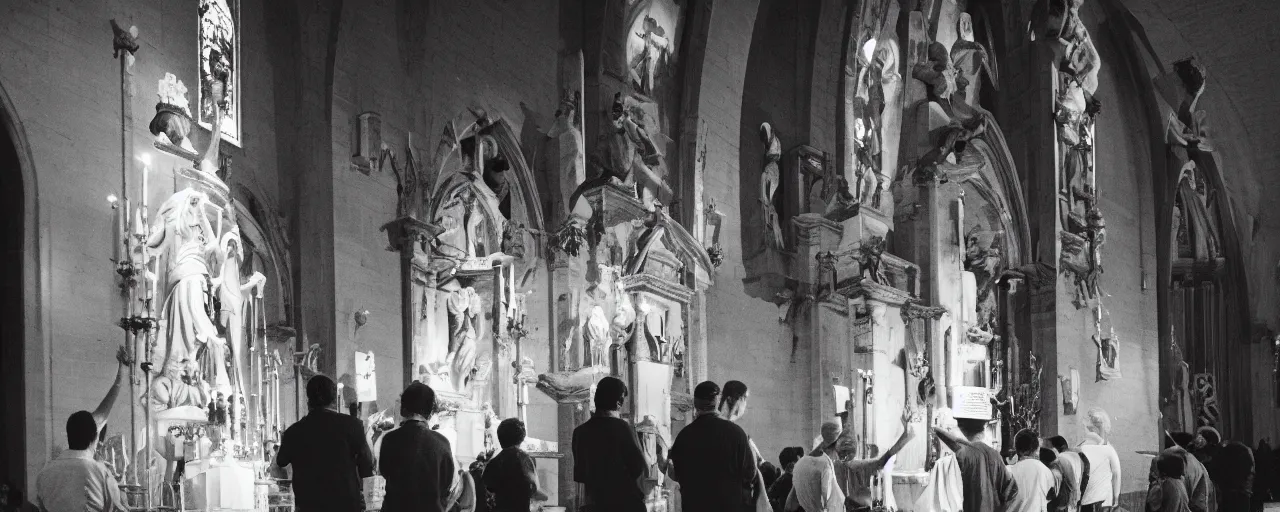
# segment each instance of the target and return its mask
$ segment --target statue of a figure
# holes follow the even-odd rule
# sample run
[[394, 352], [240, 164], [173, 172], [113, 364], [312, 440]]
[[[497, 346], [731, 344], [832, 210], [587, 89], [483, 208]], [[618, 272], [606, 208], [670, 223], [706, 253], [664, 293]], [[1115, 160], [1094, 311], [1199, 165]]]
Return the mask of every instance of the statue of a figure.
[[188, 360], [181, 361], [171, 361], [167, 363], [161, 373], [151, 384], [149, 394], [149, 404], [156, 412], [184, 406], [193, 406], [203, 409], [209, 407], [210, 393], [202, 379], [197, 365], [193, 362]]
[[[161, 257], [166, 263], [166, 294], [163, 308], [165, 357], [162, 368], [179, 361], [195, 361], [199, 346], [212, 344], [219, 348], [225, 345], [210, 317], [208, 281], [210, 274], [208, 263], [216, 246], [217, 235], [210, 224], [206, 211], [209, 201], [206, 194], [188, 188], [174, 194], [161, 205], [148, 244], [151, 249], [161, 249]], [[225, 365], [215, 358], [214, 370], [225, 372]], [[214, 377], [225, 379], [225, 374]]]
[[872, 236], [861, 243], [859, 247], [859, 259], [861, 276], [877, 284], [888, 284], [886, 275], [881, 268], [881, 263], [885, 246], [885, 238], [878, 236]]
[[[956, 167], [956, 172], [961, 173], [977, 169], [973, 162], [961, 161], [970, 140], [978, 137], [984, 133], [987, 125], [987, 117], [983, 114], [961, 121], [953, 121], [947, 126], [940, 128], [937, 137], [937, 145], [918, 159], [913, 179], [918, 183], [934, 180], [943, 183], [948, 182], [948, 175], [940, 171], [939, 166], [949, 164]], [[955, 163], [949, 162], [954, 155]]]
[[643, 23], [642, 31], [633, 34], [640, 39], [643, 49], [630, 60], [628, 70], [633, 87], [643, 94], [652, 94], [654, 89], [656, 72], [659, 67], [663, 67], [670, 57], [671, 49], [670, 40], [665, 37], [665, 29], [659, 25], [656, 19], [646, 16]]
[[998, 81], [997, 69], [991, 63], [992, 56], [982, 44], [975, 41], [972, 19], [970, 13], [961, 13], [958, 23], [958, 39], [952, 46], [950, 55], [959, 77], [963, 79], [963, 85], [960, 85], [961, 80], [957, 79], [959, 91], [956, 91], [967, 104], [977, 107], [979, 102], [978, 94], [981, 89], [981, 75], [985, 73], [994, 86]]
[[583, 332], [583, 341], [590, 351], [590, 361], [585, 365], [607, 365], [608, 359], [608, 349], [612, 341], [610, 334], [610, 322], [601, 306], [597, 305], [590, 310]]
[[783, 249], [783, 239], [780, 227], [780, 223], [774, 203], [774, 196], [780, 184], [780, 174], [779, 163], [782, 156], [781, 144], [769, 123], [765, 122], [760, 125], [759, 130], [760, 139], [765, 146], [764, 166], [761, 178], [759, 200], [764, 215], [766, 242], [767, 246], [779, 250]]
[[648, 180], [650, 192], [655, 192], [659, 189], [670, 196], [673, 192], [661, 177], [652, 168], [661, 165], [663, 156], [651, 137], [642, 120], [643, 113], [640, 109], [627, 106], [621, 93], [616, 93], [610, 112], [611, 126], [606, 150], [608, 154], [607, 165], [603, 168], [600, 176], [584, 181], [572, 194], [568, 203], [571, 207], [585, 191], [608, 183], [622, 184], [629, 179], [640, 180]]
[[223, 329], [229, 345], [232, 362], [231, 388], [224, 387], [221, 382], [214, 382], [215, 389], [223, 393], [229, 393], [233, 400], [244, 392], [244, 380], [246, 376], [244, 362], [244, 357], [248, 349], [245, 343], [243, 318], [246, 306], [244, 293], [253, 290], [256, 297], [262, 298], [265, 276], [255, 271], [247, 281], [240, 283], [240, 265], [243, 260], [243, 250], [238, 228], [234, 227], [234, 209], [228, 209], [232, 228], [222, 235], [220, 246], [220, 252], [222, 261], [221, 270], [218, 277], [213, 279], [213, 285], [217, 289], [220, 307], [219, 322]]
[[635, 250], [627, 262], [624, 275], [633, 275], [642, 271], [647, 259], [648, 254], [655, 244], [659, 242], [665, 234], [667, 223], [667, 218], [662, 205], [655, 202], [649, 219], [644, 223], [645, 229], [641, 234], [635, 244]]
[[473, 288], [468, 287], [451, 293], [446, 300], [446, 304], [449, 316], [449, 345], [446, 361], [450, 366], [452, 383], [455, 391], [463, 391], [471, 376], [471, 370], [475, 367], [476, 351], [476, 340], [479, 334], [479, 317], [483, 308], [480, 297]]
[[[577, 110], [581, 97], [581, 92], [566, 93], [561, 100], [560, 106], [555, 114], [556, 118], [547, 135], [551, 138], [558, 140], [559, 158], [559, 169], [562, 174], [559, 181], [562, 197], [566, 200], [573, 194], [573, 190], [586, 179], [585, 159], [583, 158], [584, 144], [581, 113]], [[575, 210], [575, 204], [570, 203], [563, 206], [570, 213]]]
[[518, 258], [523, 258], [525, 254], [525, 236], [526, 230], [525, 226], [521, 223], [513, 221], [506, 221], [503, 232], [503, 239], [501, 245], [501, 251], [507, 255]]
[[836, 265], [838, 257], [833, 253], [829, 251], [818, 252], [815, 258], [817, 260], [818, 272], [817, 290], [816, 297], [819, 300], [823, 300], [835, 292], [837, 282]]
[[878, 207], [880, 184], [879, 174], [881, 151], [881, 146], [878, 123], [872, 117], [856, 119], [854, 123], [854, 163], [856, 183], [853, 192], [856, 201], [862, 204], [869, 204], [873, 207]]

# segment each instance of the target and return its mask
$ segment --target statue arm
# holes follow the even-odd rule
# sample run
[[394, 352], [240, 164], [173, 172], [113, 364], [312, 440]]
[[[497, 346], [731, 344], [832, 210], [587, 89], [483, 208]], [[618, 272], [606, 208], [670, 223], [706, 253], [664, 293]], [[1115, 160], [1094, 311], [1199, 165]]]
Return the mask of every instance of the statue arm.
[[147, 240], [148, 247], [153, 249], [161, 246], [166, 238], [167, 222], [162, 218], [152, 226], [152, 231]]

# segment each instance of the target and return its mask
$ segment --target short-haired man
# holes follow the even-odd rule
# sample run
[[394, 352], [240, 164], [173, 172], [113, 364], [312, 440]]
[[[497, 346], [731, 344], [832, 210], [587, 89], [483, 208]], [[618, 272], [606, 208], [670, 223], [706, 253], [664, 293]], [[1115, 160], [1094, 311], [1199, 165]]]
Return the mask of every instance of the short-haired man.
[[293, 486], [297, 511], [304, 512], [319, 510], [334, 511], [364, 511], [362, 480], [373, 475], [372, 454], [365, 437], [362, 423], [355, 417], [341, 414], [333, 410], [338, 395], [335, 382], [322, 374], [309, 379], [306, 385], [309, 413], [283, 432], [275, 463], [281, 467], [293, 465]]
[[698, 384], [694, 391], [695, 419], [680, 431], [670, 449], [671, 475], [680, 485], [683, 510], [738, 512], [751, 509], [754, 503], [752, 491], [756, 481], [756, 460], [748, 437], [741, 427], [719, 415], [716, 411], [720, 388], [715, 382], [708, 381]]
[[1055, 459], [1049, 467], [1055, 479], [1055, 495], [1050, 501], [1048, 508], [1049, 512], [1074, 512], [1078, 510], [1083, 487], [1087, 482], [1087, 460], [1083, 454], [1071, 450], [1067, 440], [1061, 436], [1055, 436], [1045, 440], [1055, 453]]
[[110, 512], [127, 510], [116, 481], [111, 471], [103, 463], [93, 460], [99, 439], [97, 422], [91, 412], [79, 411], [69, 417], [66, 424], [68, 448], [61, 453], [58, 458], [49, 462], [37, 476], [35, 505], [43, 512], [68, 512], [97, 511]]
[[538, 488], [536, 474], [536, 462], [519, 447], [526, 440], [526, 428], [524, 422], [516, 418], [509, 418], [502, 421], [497, 428], [497, 434], [502, 450], [486, 465], [482, 479], [484, 485], [494, 496], [494, 512], [527, 512], [532, 502], [548, 499]]
[[1040, 459], [1040, 441], [1037, 432], [1023, 429], [1015, 435], [1014, 444], [1019, 460], [1008, 469], [1018, 489], [1016, 496], [1007, 505], [1005, 510], [1009, 512], [1043, 512], [1047, 509], [1048, 499], [1055, 486], [1055, 479], [1052, 473]]
[[572, 449], [574, 464], [574, 481], [585, 485], [585, 504], [589, 511], [643, 512], [646, 508], [642, 491], [638, 479], [644, 474], [647, 464], [634, 427], [621, 417], [620, 411], [628, 392], [626, 385], [616, 377], [605, 377], [597, 383], [594, 398], [595, 412], [592, 417], [573, 430]]
[[957, 438], [945, 430], [935, 427], [935, 434], [951, 449], [956, 453], [956, 460], [963, 484], [963, 511], [981, 511], [1004, 510], [1007, 505], [1015, 499], [1019, 491], [999, 452], [985, 442], [987, 421], [978, 419], [956, 418], [957, 425], [964, 438]]
[[436, 406], [435, 392], [428, 386], [415, 380], [401, 394], [401, 415], [404, 419], [399, 428], [390, 431], [382, 438], [379, 457], [379, 469], [386, 482], [386, 490], [382, 510], [386, 512], [412, 511], [445, 512], [449, 505], [450, 491], [454, 483], [456, 468], [449, 441], [445, 436], [431, 429], [428, 422]]

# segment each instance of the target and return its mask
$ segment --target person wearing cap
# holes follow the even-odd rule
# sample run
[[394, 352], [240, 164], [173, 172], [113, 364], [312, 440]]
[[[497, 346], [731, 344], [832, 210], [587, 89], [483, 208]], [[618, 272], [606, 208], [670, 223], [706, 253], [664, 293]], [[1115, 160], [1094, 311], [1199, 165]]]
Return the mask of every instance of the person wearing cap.
[[437, 404], [434, 390], [425, 384], [415, 381], [403, 391], [400, 401], [400, 415], [405, 418], [400, 427], [385, 434], [380, 442], [379, 469], [386, 482], [386, 490], [382, 510], [386, 512], [415, 511], [444, 512], [447, 508], [457, 471], [449, 440], [442, 434], [430, 428], [429, 421]]
[[757, 477], [756, 460], [750, 446], [748, 437], [741, 427], [722, 417], [716, 411], [720, 388], [716, 383], [708, 381], [699, 384], [694, 392], [695, 419], [680, 431], [670, 449], [671, 477], [680, 484], [683, 510], [700, 511], [753, 511], [752, 489]]
[[1018, 496], [1019, 490], [1000, 453], [985, 442], [986, 430], [988, 420], [971, 418], [955, 418], [956, 425], [965, 438], [954, 437], [947, 429], [935, 427], [934, 431], [938, 438], [954, 452], [963, 484], [963, 511], [1001, 511]]
[[796, 464], [793, 480], [793, 488], [783, 509], [788, 511], [803, 508], [806, 512], [826, 510], [831, 511], [844, 510], [847, 506], [855, 510], [868, 509], [875, 503], [870, 486], [871, 477], [886, 467], [889, 461], [915, 436], [909, 413], [904, 412], [902, 419], [904, 431], [895, 444], [877, 458], [871, 459], [853, 459], [856, 449], [856, 436], [851, 428], [841, 429], [840, 425], [834, 422], [824, 423], [821, 428], [822, 440], [820, 447]]
[[621, 409], [628, 393], [627, 386], [617, 377], [605, 377], [597, 383], [594, 398], [595, 412], [592, 417], [574, 430], [572, 438], [572, 449], [574, 464], [574, 481], [584, 485], [587, 511], [643, 512], [646, 508], [639, 480], [646, 470], [647, 464], [634, 427], [621, 417]]
[[364, 434], [363, 424], [355, 417], [341, 414], [333, 410], [337, 399], [337, 387], [333, 380], [323, 375], [315, 375], [306, 384], [309, 413], [286, 430], [282, 436], [275, 464], [281, 467], [293, 466], [293, 487], [297, 512], [308, 512], [317, 510], [362, 512], [365, 506], [361, 479], [373, 476], [373, 458]]

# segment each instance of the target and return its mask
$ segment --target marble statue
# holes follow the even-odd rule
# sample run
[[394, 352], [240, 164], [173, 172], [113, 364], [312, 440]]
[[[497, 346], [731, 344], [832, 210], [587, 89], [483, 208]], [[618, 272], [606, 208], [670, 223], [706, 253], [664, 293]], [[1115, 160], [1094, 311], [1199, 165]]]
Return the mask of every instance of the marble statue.
[[621, 93], [616, 93], [610, 112], [610, 129], [607, 135], [607, 163], [598, 177], [584, 181], [570, 197], [568, 204], [572, 207], [580, 196], [588, 190], [608, 183], [621, 184], [628, 180], [644, 179], [649, 182], [649, 187], [655, 187], [669, 195], [673, 192], [661, 177], [652, 168], [662, 164], [662, 155], [642, 121], [643, 111], [628, 106]]
[[218, 391], [229, 394], [234, 398], [244, 393], [245, 368], [243, 359], [249, 350], [244, 337], [245, 292], [254, 291], [256, 297], [261, 298], [266, 277], [258, 272], [254, 272], [247, 281], [240, 283], [240, 265], [244, 256], [239, 231], [235, 223], [235, 210], [233, 206], [227, 210], [231, 228], [222, 235], [220, 245], [221, 269], [218, 277], [213, 279], [213, 286], [217, 290], [220, 307], [218, 318], [229, 344], [233, 370], [229, 389], [220, 382], [215, 382], [215, 387]]
[[479, 294], [470, 286], [450, 293], [446, 299], [446, 305], [448, 313], [449, 343], [446, 362], [450, 367], [450, 374], [455, 391], [461, 392], [471, 376], [471, 371], [475, 365], [476, 355], [476, 341], [480, 333], [479, 316], [484, 312]]
[[[547, 135], [551, 138], [558, 140], [560, 173], [561, 197], [566, 200], [573, 194], [573, 188], [585, 181], [586, 176], [585, 161], [583, 157], [584, 141], [582, 130], [582, 118], [578, 108], [581, 97], [581, 91], [568, 92], [561, 100], [560, 105], [555, 114], [555, 119]], [[571, 212], [575, 210], [575, 204], [565, 204], [565, 209]]]
[[780, 221], [774, 203], [774, 196], [780, 184], [780, 162], [782, 155], [781, 144], [770, 124], [766, 122], [760, 125], [759, 130], [760, 139], [765, 146], [764, 163], [763, 171], [761, 176], [759, 201], [764, 215], [766, 242], [767, 246], [779, 250], [783, 249], [783, 239], [780, 227]]
[[637, 274], [642, 271], [647, 260], [649, 253], [655, 244], [659, 243], [665, 234], [668, 220], [661, 204], [655, 202], [649, 219], [644, 222], [645, 229], [640, 235], [635, 244], [635, 250], [627, 261], [624, 276]]
[[644, 95], [652, 94], [654, 89], [656, 71], [671, 57], [671, 43], [665, 34], [665, 29], [652, 17], [646, 16], [643, 23], [642, 31], [634, 34], [643, 43], [643, 49], [636, 55], [631, 58], [628, 67], [628, 71], [633, 87]]
[[592, 386], [602, 378], [609, 375], [610, 370], [607, 364], [586, 366], [573, 372], [559, 372], [539, 375], [536, 387], [541, 391], [557, 401], [570, 400], [588, 401]]
[[594, 365], [607, 364], [608, 358], [608, 349], [612, 342], [610, 331], [610, 321], [602, 307], [597, 305], [592, 307], [587, 319], [583, 333], [584, 344], [590, 349], [590, 362], [586, 365]]
[[[225, 346], [225, 341], [220, 337], [209, 314], [209, 261], [214, 255], [217, 237], [208, 219], [206, 208], [210, 203], [206, 194], [188, 188], [176, 193], [163, 203], [159, 209], [156, 223], [148, 240], [148, 247], [160, 250], [160, 256], [166, 263], [165, 271], [166, 293], [162, 312], [165, 328], [162, 334], [165, 358], [162, 367], [167, 369], [173, 362], [194, 361], [200, 348], [207, 345]], [[214, 368], [225, 370], [225, 365], [215, 363]]]
[[878, 236], [873, 236], [860, 243], [858, 251], [861, 277], [877, 284], [889, 284], [885, 273], [881, 267], [881, 263], [886, 243], [884, 237]]
[[823, 301], [836, 291], [837, 279], [836, 268], [837, 256], [829, 250], [817, 253], [815, 257], [817, 261], [818, 277], [816, 298]]
[[164, 367], [160, 375], [151, 383], [148, 395], [150, 405], [154, 411], [163, 411], [179, 407], [190, 406], [206, 409], [210, 401], [210, 391], [204, 383], [197, 365], [192, 360], [170, 361]]
[[1097, 349], [1097, 376], [1096, 380], [1097, 382], [1121, 378], [1118, 359], [1119, 355], [1119, 340], [1112, 332], [1110, 336], [1104, 338], [1097, 334], [1093, 335], [1092, 339]]
[[958, 72], [957, 85], [957, 92], [965, 102], [972, 106], [978, 106], [982, 75], [985, 74], [994, 86], [998, 78], [997, 69], [992, 62], [992, 56], [982, 44], [975, 41], [972, 19], [970, 13], [961, 13], [958, 22], [958, 39], [952, 46], [950, 54], [953, 63]]
[[454, 260], [465, 260], [475, 255], [474, 233], [472, 232], [477, 226], [480, 215], [474, 212], [474, 197], [469, 189], [465, 188], [458, 193], [448, 199], [437, 211], [435, 223], [443, 228], [443, 232], [432, 241], [434, 251], [437, 255]]
[[938, 167], [945, 164], [956, 168], [956, 173], [961, 173], [978, 170], [974, 163], [961, 160], [967, 149], [969, 141], [981, 136], [987, 128], [987, 116], [976, 116], [962, 121], [954, 121], [939, 130], [936, 145], [917, 160], [913, 178], [918, 184], [934, 180], [944, 184], [949, 178], [948, 173], [943, 173]]
[[525, 226], [521, 223], [513, 221], [507, 221], [504, 226], [503, 233], [503, 237], [500, 248], [501, 252], [509, 256], [517, 258], [523, 258], [525, 254], [525, 236], [526, 230]]

